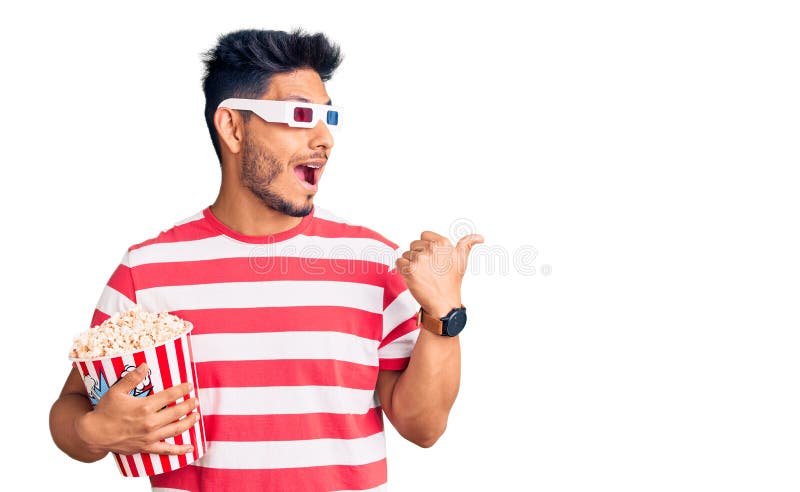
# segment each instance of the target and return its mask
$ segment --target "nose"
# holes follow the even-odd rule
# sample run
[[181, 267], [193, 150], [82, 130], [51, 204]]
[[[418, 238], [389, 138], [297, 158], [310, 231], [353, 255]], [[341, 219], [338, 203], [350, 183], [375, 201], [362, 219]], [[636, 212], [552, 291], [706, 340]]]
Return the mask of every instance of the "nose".
[[331, 150], [334, 144], [334, 139], [325, 121], [319, 120], [313, 128], [309, 129], [310, 133], [310, 137], [309, 146], [313, 149]]

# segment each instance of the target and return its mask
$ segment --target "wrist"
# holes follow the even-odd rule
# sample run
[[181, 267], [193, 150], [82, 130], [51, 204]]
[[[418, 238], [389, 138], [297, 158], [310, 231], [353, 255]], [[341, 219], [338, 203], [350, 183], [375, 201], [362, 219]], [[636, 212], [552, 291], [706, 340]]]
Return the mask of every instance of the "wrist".
[[75, 433], [85, 450], [90, 453], [97, 456], [102, 457], [106, 455], [108, 451], [95, 441], [92, 430], [95, 424], [94, 420], [95, 416], [92, 410], [75, 418], [74, 422], [73, 422]]
[[460, 301], [450, 304], [446, 303], [436, 304], [429, 307], [423, 307], [424, 311], [429, 315], [434, 318], [439, 319], [449, 314], [453, 309], [461, 307], [462, 305]]

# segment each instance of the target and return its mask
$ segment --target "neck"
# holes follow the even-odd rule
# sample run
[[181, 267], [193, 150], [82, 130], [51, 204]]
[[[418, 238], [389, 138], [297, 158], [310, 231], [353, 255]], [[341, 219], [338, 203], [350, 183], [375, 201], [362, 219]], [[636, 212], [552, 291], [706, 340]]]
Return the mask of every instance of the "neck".
[[242, 187], [235, 188], [228, 184], [230, 180], [223, 179], [219, 194], [217, 198], [210, 208], [215, 217], [229, 228], [241, 234], [252, 236], [261, 236], [279, 233], [295, 227], [302, 221], [302, 217], [294, 217], [286, 215], [267, 206], [248, 190]]

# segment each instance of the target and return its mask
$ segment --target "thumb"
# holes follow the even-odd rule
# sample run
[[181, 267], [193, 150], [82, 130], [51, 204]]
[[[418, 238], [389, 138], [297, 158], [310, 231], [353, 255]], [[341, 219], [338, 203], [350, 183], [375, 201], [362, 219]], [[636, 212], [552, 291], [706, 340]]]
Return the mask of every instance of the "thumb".
[[139, 383], [143, 381], [148, 374], [148, 370], [147, 365], [144, 363], [128, 373], [114, 384], [112, 389], [114, 388], [118, 388], [118, 390], [127, 394], [135, 388]]
[[484, 242], [484, 238], [479, 234], [470, 234], [464, 236], [458, 240], [456, 247], [460, 254], [465, 257], [468, 256], [471, 249], [475, 244], [482, 243]]

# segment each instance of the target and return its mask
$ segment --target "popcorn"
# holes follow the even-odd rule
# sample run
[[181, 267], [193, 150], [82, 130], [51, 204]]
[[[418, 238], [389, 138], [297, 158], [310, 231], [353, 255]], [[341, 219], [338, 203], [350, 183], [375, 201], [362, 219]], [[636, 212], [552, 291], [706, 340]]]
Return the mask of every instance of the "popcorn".
[[107, 357], [140, 350], [157, 345], [178, 337], [191, 329], [191, 323], [167, 312], [151, 313], [143, 311], [138, 304], [134, 309], [116, 313], [102, 323], [83, 332], [74, 339], [70, 357], [75, 358], [90, 358]]

